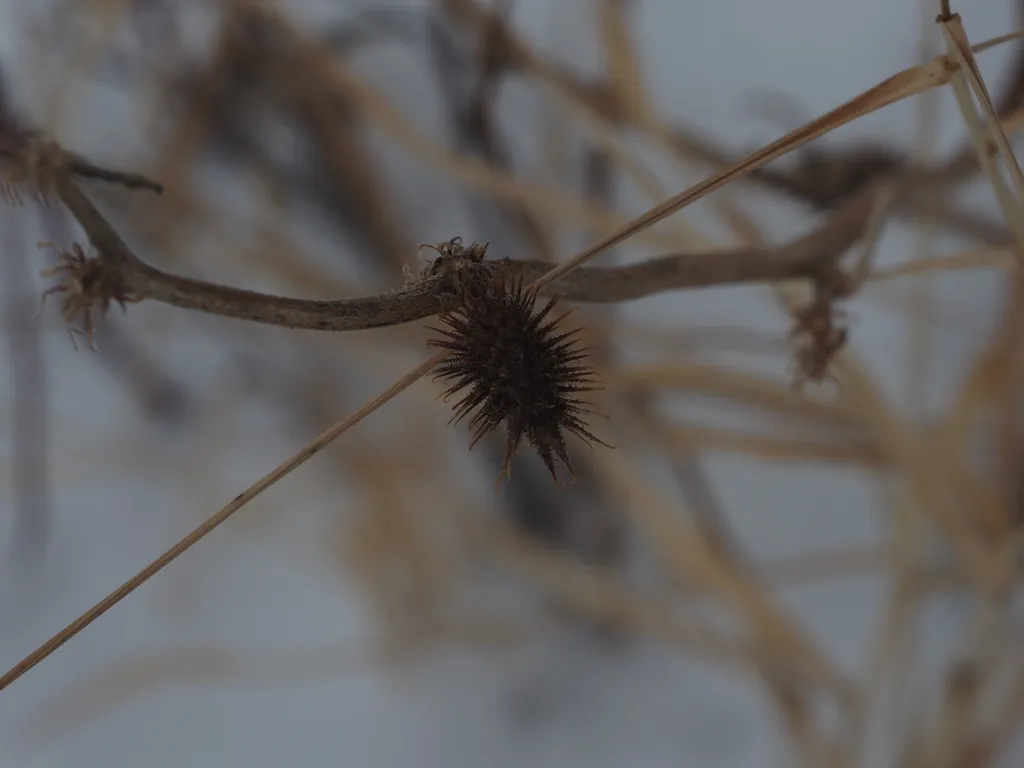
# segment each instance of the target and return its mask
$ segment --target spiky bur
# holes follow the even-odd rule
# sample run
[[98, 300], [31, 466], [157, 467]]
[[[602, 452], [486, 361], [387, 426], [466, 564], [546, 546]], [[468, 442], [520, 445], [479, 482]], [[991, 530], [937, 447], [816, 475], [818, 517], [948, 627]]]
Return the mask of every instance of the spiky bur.
[[596, 370], [584, 363], [590, 352], [578, 346], [579, 329], [561, 331], [561, 325], [569, 311], [553, 317], [558, 298], [552, 299], [537, 311], [537, 293], [524, 287], [521, 279], [513, 280], [499, 270], [477, 289], [467, 294], [460, 307], [439, 317], [443, 327], [433, 329], [441, 336], [430, 340], [427, 345], [448, 351], [449, 355], [436, 369], [434, 379], [448, 384], [444, 400], [461, 393], [451, 421], [457, 423], [469, 415], [470, 448], [503, 423], [507, 433], [499, 481], [510, 473], [512, 459], [524, 438], [531, 445], [558, 484], [556, 460], [561, 461], [575, 482], [575, 477], [565, 441], [567, 431], [588, 443], [607, 445], [588, 430], [583, 420], [584, 414], [597, 412], [578, 396], [601, 388], [595, 378]]

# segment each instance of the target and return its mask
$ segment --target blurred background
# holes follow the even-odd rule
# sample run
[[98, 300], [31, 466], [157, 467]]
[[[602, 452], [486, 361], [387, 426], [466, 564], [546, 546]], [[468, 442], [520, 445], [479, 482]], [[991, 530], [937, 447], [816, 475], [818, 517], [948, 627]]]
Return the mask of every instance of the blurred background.
[[[469, 450], [465, 425], [451, 426], [439, 383], [422, 380], [280, 483], [0, 695], [0, 766], [622, 766], [1019, 766], [1024, 673], [1016, 582], [992, 591], [964, 551], [992, 564], [1015, 562], [1020, 516], [1022, 300], [1010, 267], [1012, 236], [973, 153], [949, 87], [896, 104], [834, 132], [595, 259], [605, 266], [662, 254], [783, 245], [826, 225], [866, 184], [918, 170], [923, 181], [902, 186], [881, 224], [867, 283], [846, 303], [850, 340], [825, 381], [797, 390], [788, 304], [804, 286], [746, 286], [670, 292], [623, 304], [579, 305], [572, 322], [585, 326], [606, 386], [592, 430], [616, 449], [570, 444], [578, 482], [557, 489], [536, 457], [522, 450], [496, 492], [502, 434]], [[490, 257], [563, 260], [658, 202], [896, 73], [945, 51], [934, 1], [576, 0], [299, 1], [7, 0], [0, 5], [0, 131], [39, 128], [99, 165], [144, 173], [166, 185], [162, 197], [88, 181], [82, 187], [144, 261], [174, 273], [293, 297], [334, 298], [388, 291], [425, 266], [416, 246], [455, 238], [490, 243]], [[429, 322], [355, 333], [294, 332], [145, 302], [109, 314], [96, 333], [96, 352], [71, 342], [54, 303], [38, 310], [54, 255], [36, 242], [86, 243], [61, 207], [0, 208], [0, 546], [0, 665], [6, 670], [329, 425], [348, 415], [426, 357]], [[1022, 44], [1008, 43], [978, 56], [983, 75], [1009, 127], [1024, 97]], [[1014, 31], [1024, 18], [1016, 0], [991, 0], [959, 8], [972, 43]]]

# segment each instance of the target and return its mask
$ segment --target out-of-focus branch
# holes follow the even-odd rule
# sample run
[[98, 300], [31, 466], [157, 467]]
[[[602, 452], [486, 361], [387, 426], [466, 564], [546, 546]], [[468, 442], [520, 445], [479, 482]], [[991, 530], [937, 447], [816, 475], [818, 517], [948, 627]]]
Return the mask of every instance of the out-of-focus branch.
[[[878, 143], [839, 151], [804, 150], [796, 167], [789, 170], [765, 167], [749, 173], [750, 181], [801, 200], [820, 210], [830, 210], [877, 182], [897, 183], [898, 193], [893, 212], [902, 216], [921, 218], [991, 243], [1008, 241], [1009, 235], [998, 222], [959, 210], [941, 194], [954, 185], [970, 180], [979, 170], [973, 151], [969, 147], [943, 162], [925, 167], [914, 165], [905, 152]], [[721, 169], [735, 164], [735, 154], [689, 128], [668, 124], [651, 115], [639, 114], [621, 97], [611, 83], [586, 80], [569, 69], [536, 53], [500, 16], [474, 0], [437, 0], [438, 7], [456, 24], [479, 34], [485, 29], [499, 39], [507, 70], [540, 79], [605, 123], [648, 133], [684, 159]], [[1024, 66], [1016, 66], [1013, 77], [997, 101], [1001, 120], [1015, 112], [1023, 88]]]
[[41, 346], [41, 329], [30, 275], [27, 264], [30, 258], [26, 245], [24, 228], [7, 223], [3, 252], [0, 256], [0, 278], [5, 286], [3, 316], [8, 348], [8, 372], [13, 384], [13, 444], [12, 483], [16, 513], [11, 543], [11, 550], [21, 557], [39, 553], [46, 543], [51, 518], [48, 455], [49, 410], [46, 369]]
[[[2, 317], [8, 344], [8, 369], [12, 384], [13, 428], [12, 432], [13, 460], [11, 466], [15, 513], [14, 528], [10, 544], [12, 552], [19, 557], [37, 556], [45, 546], [52, 517], [48, 443], [50, 418], [48, 378], [42, 346], [42, 332], [29, 266], [31, 257], [26, 248], [25, 229], [14, 222], [8, 220], [3, 239], [3, 251], [0, 255], [0, 279], [4, 296]], [[9, 101], [5, 87], [0, 82], [0, 132], [13, 135], [22, 127]]]

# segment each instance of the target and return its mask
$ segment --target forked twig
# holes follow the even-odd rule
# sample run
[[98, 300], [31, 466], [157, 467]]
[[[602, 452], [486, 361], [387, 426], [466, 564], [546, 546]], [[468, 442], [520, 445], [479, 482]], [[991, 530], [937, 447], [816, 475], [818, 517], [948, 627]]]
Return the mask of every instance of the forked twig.
[[[58, 195], [85, 230], [98, 255], [81, 263], [82, 270], [91, 270], [95, 282], [104, 277], [106, 285], [131, 301], [154, 300], [181, 308], [291, 328], [333, 331], [355, 331], [406, 323], [432, 316], [450, 308], [457, 293], [454, 277], [460, 263], [452, 260], [450, 269], [431, 268], [423, 275], [414, 277], [404, 289], [371, 296], [327, 301], [298, 299], [260, 293], [173, 275], [151, 267], [136, 256], [78, 187], [68, 179], [57, 185]], [[838, 260], [858, 238], [871, 209], [871, 195], [852, 200], [816, 231], [789, 244], [767, 249], [749, 248], [712, 252], [671, 254], [620, 267], [582, 268], [568, 274], [552, 262], [507, 260], [486, 262], [528, 282], [536, 281], [558, 268], [563, 276], [544, 293], [556, 293], [571, 301], [602, 303], [628, 301], [666, 291], [745, 283], [815, 278], [838, 271]]]

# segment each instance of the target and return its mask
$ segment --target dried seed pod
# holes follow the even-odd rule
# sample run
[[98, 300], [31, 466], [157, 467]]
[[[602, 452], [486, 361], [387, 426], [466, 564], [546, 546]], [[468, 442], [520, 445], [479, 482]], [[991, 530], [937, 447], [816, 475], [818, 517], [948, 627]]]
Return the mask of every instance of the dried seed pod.
[[450, 353], [436, 369], [435, 378], [450, 384], [444, 398], [466, 391], [455, 407], [452, 421], [457, 422], [470, 414], [471, 447], [502, 423], [508, 431], [499, 481], [510, 472], [511, 460], [524, 437], [545, 464], [557, 484], [556, 459], [561, 461], [575, 480], [565, 441], [566, 430], [588, 443], [606, 444], [586, 429], [582, 415], [596, 412], [577, 396], [601, 388], [594, 378], [595, 370], [584, 363], [590, 352], [575, 344], [579, 329], [563, 332], [560, 325], [569, 312], [550, 317], [558, 299], [552, 299], [538, 311], [536, 293], [500, 271], [478, 289], [466, 295], [459, 308], [440, 317], [443, 327], [433, 329], [442, 336], [427, 343]]

